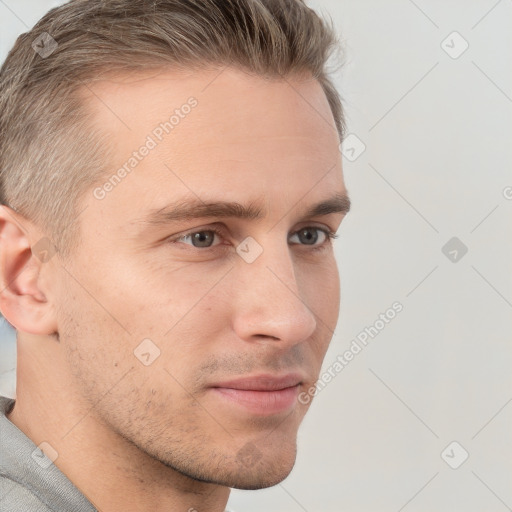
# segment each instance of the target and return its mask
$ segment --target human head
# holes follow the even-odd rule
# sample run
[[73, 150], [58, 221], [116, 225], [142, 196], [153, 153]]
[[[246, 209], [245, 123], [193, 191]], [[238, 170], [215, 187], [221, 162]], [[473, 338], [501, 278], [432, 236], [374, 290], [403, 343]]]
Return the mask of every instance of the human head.
[[[63, 397], [63, 406], [74, 398], [101, 424], [154, 459], [190, 478], [232, 487], [255, 488], [274, 485], [287, 476], [295, 459], [296, 431], [308, 407], [296, 401], [280, 414], [234, 412], [211, 387], [246, 375], [295, 375], [301, 390], [309, 389], [316, 378], [338, 317], [339, 281], [332, 248], [326, 238], [316, 251], [306, 245], [330, 225], [334, 231], [347, 207], [338, 146], [344, 129], [339, 98], [323, 71], [334, 36], [301, 1], [107, 2], [78, 0], [48, 13], [29, 36], [22, 36], [2, 68], [2, 105], [2, 135], [1, 163], [3, 199], [14, 208], [18, 219], [46, 233], [58, 252], [45, 261], [20, 250], [27, 242], [32, 249], [40, 239], [31, 234], [26, 240], [12, 223], [4, 237], [4, 282], [9, 285], [1, 300], [7, 318], [19, 330], [20, 367]], [[243, 216], [232, 219], [218, 206], [216, 220], [226, 219], [220, 235], [227, 244], [207, 255], [168, 243], [168, 236], [177, 233], [163, 221], [166, 204], [196, 199], [196, 212], [213, 200], [231, 201], [231, 210]], [[183, 114], [176, 129], [162, 139], [106, 197], [93, 194], [176, 108]], [[41, 30], [51, 35], [59, 44], [51, 55], [30, 57], [27, 49]], [[311, 236], [311, 230], [297, 243], [297, 230], [312, 226], [320, 230]], [[339, 200], [305, 214], [314, 205], [335, 195]], [[25, 143], [25, 165], [12, 163]], [[211, 232], [189, 221], [187, 233]], [[19, 73], [9, 67], [26, 51]], [[46, 176], [46, 189], [29, 170]], [[141, 218], [152, 211], [154, 220], [143, 225]], [[39, 353], [37, 368], [27, 353]], [[245, 248], [255, 258], [243, 259]], [[59, 120], [52, 129], [51, 114]], [[23, 133], [16, 123], [27, 123]], [[183, 105], [194, 107], [186, 115]], [[26, 267], [18, 278], [15, 270]]]
[[260, 76], [277, 79], [301, 72], [310, 74], [322, 85], [341, 141], [344, 128], [343, 110], [339, 95], [327, 73], [327, 61], [334, 50], [338, 49], [335, 31], [300, 0], [243, 0], [239, 1], [203, 0], [108, 0], [75, 0], [51, 10], [28, 32], [20, 35], [0, 70], [0, 202], [39, 224], [64, 259], [79, 245], [79, 227], [74, 221], [81, 210], [80, 197], [105, 175], [105, 157], [111, 149], [100, 133], [95, 133], [80, 93], [95, 81], [120, 73], [163, 69], [202, 69], [230, 65]]

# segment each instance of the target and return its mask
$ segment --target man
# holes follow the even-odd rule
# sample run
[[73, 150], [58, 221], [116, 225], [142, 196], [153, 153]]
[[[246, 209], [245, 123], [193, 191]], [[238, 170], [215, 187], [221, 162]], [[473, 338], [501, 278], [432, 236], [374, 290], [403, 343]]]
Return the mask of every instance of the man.
[[2, 68], [0, 78], [0, 195], [0, 311], [17, 330], [18, 362], [16, 401], [2, 398], [0, 477], [3, 511], [224, 511], [231, 488], [258, 489], [275, 485], [287, 477], [295, 463], [297, 431], [311, 401], [297, 398], [312, 393], [339, 314], [339, 278], [331, 241], [349, 207], [338, 147], [344, 131], [341, 103], [323, 68], [336, 39], [333, 30], [299, 0], [159, 0], [74, 0], [49, 12], [29, 33], [21, 35]]

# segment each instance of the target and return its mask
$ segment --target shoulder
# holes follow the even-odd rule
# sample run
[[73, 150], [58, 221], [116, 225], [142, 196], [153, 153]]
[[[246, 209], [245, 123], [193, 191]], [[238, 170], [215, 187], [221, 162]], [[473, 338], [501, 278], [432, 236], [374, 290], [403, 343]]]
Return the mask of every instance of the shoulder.
[[54, 512], [58, 511], [95, 512], [95, 508], [73, 484], [33, 442], [6, 417], [15, 400], [0, 396], [0, 511], [5, 512]]
[[51, 510], [32, 493], [28, 489], [18, 482], [12, 480], [0, 473], [0, 504], [2, 512], [25, 512], [29, 511], [34, 512], [51, 512]]
[[23, 474], [10, 471], [15, 464], [17, 458], [12, 454], [16, 452], [17, 445], [13, 427], [8, 421], [5, 416], [6, 413], [14, 403], [14, 400], [6, 397], [0, 396], [0, 509], [4, 512], [24, 512], [28, 511], [41, 512], [46, 512], [51, 510], [18, 478]]

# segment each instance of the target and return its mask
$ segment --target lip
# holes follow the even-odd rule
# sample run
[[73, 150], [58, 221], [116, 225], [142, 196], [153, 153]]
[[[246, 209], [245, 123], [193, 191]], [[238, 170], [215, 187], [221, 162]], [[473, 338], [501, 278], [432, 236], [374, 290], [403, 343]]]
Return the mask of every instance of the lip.
[[296, 386], [302, 382], [302, 376], [297, 373], [292, 373], [281, 376], [276, 376], [269, 374], [265, 374], [240, 378], [214, 384], [210, 387], [217, 388], [225, 388], [242, 390], [263, 391], [274, 391]]
[[289, 374], [282, 376], [275, 376], [267, 374], [236, 379], [216, 384], [211, 386], [212, 392], [225, 403], [232, 407], [241, 408], [254, 415], [268, 416], [290, 411], [297, 403], [298, 394], [302, 380], [301, 374]]

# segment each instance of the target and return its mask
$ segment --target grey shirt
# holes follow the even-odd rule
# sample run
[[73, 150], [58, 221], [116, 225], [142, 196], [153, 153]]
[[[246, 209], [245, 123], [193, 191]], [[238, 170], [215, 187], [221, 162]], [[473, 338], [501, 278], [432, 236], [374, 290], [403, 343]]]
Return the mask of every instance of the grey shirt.
[[14, 400], [0, 396], [0, 511], [5, 512], [95, 512], [96, 510], [86, 498], [34, 443], [5, 416], [14, 404]]

